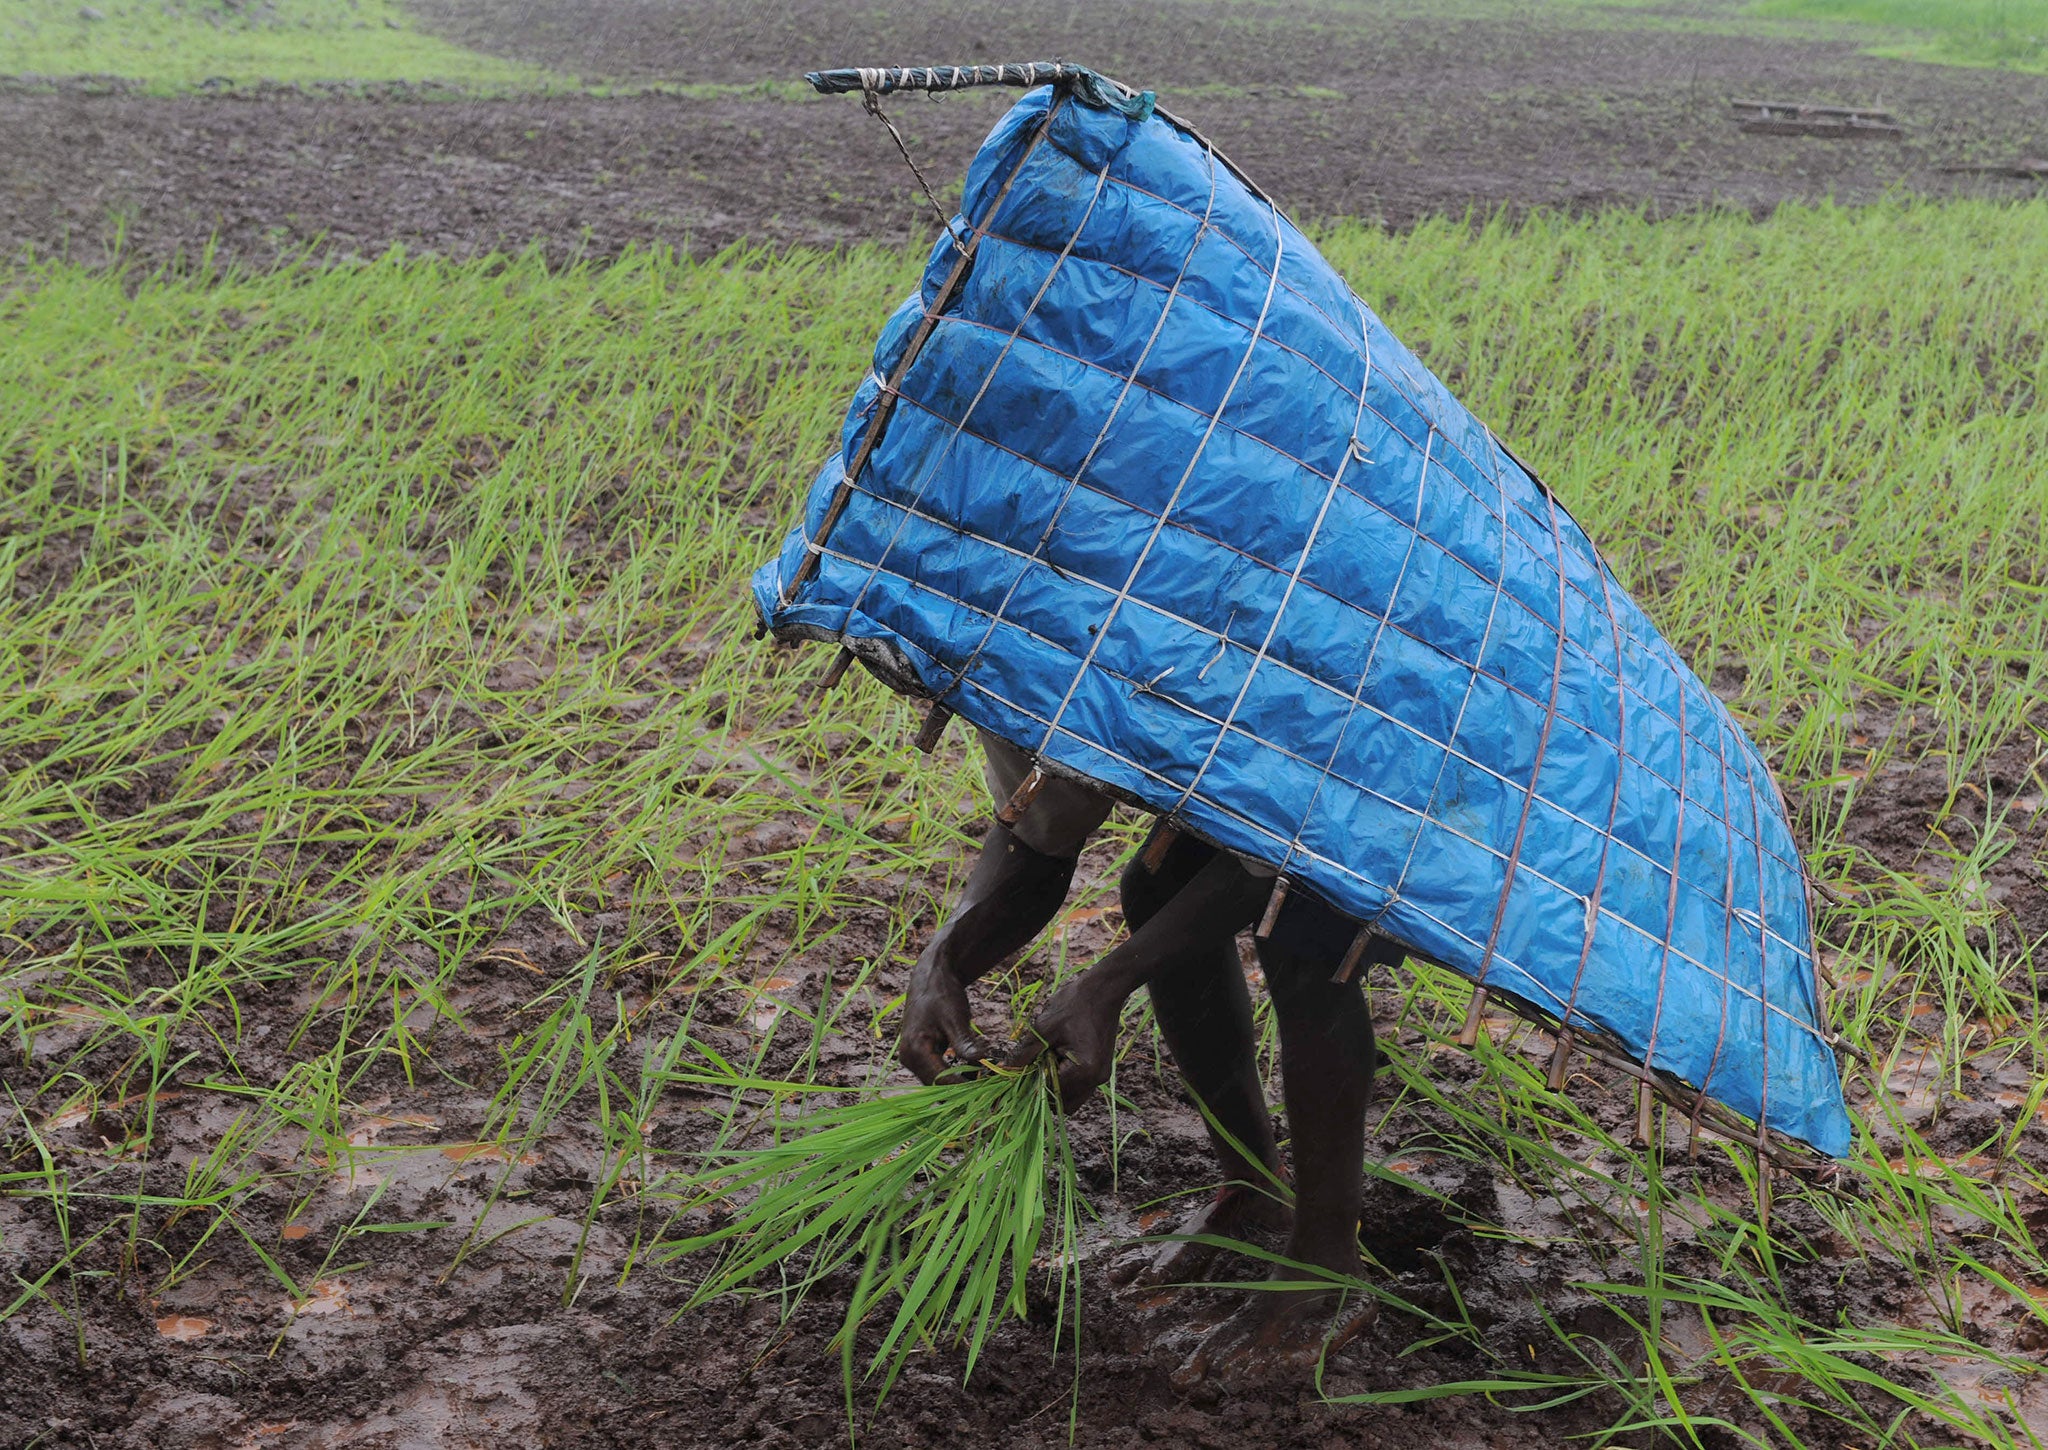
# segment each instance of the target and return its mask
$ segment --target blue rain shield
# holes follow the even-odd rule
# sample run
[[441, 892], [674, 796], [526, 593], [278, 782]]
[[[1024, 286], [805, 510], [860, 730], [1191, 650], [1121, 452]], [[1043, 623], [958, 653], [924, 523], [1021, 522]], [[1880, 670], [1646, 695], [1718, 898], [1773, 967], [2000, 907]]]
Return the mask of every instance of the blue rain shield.
[[1769, 770], [1748, 738], [1625, 593], [1573, 518], [1382, 324], [1294, 226], [1197, 137], [1144, 107], [1136, 117], [1045, 88], [1028, 93], [995, 127], [970, 167], [961, 214], [934, 248], [920, 290], [891, 316], [798, 527], [753, 580], [759, 614], [777, 637], [840, 640], [898, 689], [933, 698], [1061, 773], [1089, 780], [1227, 849], [1275, 866], [1292, 884], [1542, 1019], [1593, 1037], [1767, 1129], [1840, 1157], [1852, 1136], [1816, 983], [1803, 869]]

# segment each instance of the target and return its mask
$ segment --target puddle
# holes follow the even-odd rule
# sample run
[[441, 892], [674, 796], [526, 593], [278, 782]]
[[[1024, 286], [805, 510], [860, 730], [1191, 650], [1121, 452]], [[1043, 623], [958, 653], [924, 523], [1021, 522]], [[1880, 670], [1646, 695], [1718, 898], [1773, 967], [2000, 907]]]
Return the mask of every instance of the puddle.
[[540, 1162], [539, 1156], [531, 1153], [522, 1154], [513, 1160], [502, 1145], [495, 1143], [468, 1142], [445, 1145], [440, 1150], [442, 1155], [458, 1163], [465, 1163], [474, 1161], [503, 1162], [512, 1161], [523, 1167]]
[[423, 1130], [439, 1130], [440, 1120], [422, 1114], [401, 1115], [372, 1115], [358, 1120], [348, 1131], [347, 1141], [354, 1147], [366, 1147], [377, 1143], [383, 1134], [393, 1129], [412, 1128]]
[[[151, 1095], [135, 1094], [110, 1101], [90, 1102], [65, 1108], [50, 1117], [42, 1125], [43, 1131], [59, 1131], [79, 1125], [99, 1113], [115, 1111], [145, 1101]], [[159, 1105], [181, 1098], [185, 1094], [176, 1090], [165, 1090], [154, 1094], [154, 1102]]]
[[159, 1318], [154, 1322], [159, 1337], [175, 1341], [185, 1342], [201, 1339], [215, 1328], [213, 1321], [197, 1316], [172, 1315]]
[[293, 1319], [319, 1316], [343, 1314], [348, 1313], [348, 1295], [345, 1287], [340, 1280], [321, 1280], [311, 1284], [309, 1297], [302, 1301], [287, 1301], [286, 1310]]
[[2002, 1409], [2005, 1417], [2023, 1426], [2029, 1440], [2038, 1445], [2048, 1438], [2048, 1378], [2039, 1373], [2020, 1374], [1983, 1360], [1962, 1360], [1943, 1356], [1929, 1361], [1926, 1368], [1971, 1406], [1995, 1412]]

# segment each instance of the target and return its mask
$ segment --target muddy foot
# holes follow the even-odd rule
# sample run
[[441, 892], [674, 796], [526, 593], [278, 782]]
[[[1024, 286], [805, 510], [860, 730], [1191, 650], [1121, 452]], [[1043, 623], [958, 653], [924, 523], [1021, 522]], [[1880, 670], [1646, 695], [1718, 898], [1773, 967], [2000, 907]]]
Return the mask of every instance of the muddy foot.
[[1310, 1380], [1321, 1357], [1349, 1342], [1377, 1321], [1377, 1302], [1338, 1290], [1252, 1290], [1241, 1307], [1205, 1335], [1170, 1380], [1176, 1390], [1186, 1396], [1207, 1390], [1273, 1386]]
[[[1286, 1232], [1292, 1219], [1288, 1209], [1266, 1193], [1237, 1184], [1220, 1188], [1214, 1197], [1186, 1217], [1172, 1232], [1179, 1235], [1243, 1239], [1258, 1231]], [[1111, 1266], [1111, 1282], [1135, 1288], [1156, 1288], [1172, 1284], [1197, 1282], [1205, 1278], [1224, 1251], [1211, 1244], [1178, 1242], [1142, 1248]]]

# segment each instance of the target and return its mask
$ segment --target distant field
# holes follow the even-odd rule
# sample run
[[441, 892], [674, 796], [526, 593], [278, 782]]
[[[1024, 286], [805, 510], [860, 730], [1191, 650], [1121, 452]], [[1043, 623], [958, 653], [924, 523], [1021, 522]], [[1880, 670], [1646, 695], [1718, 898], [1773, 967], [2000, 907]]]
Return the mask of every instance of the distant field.
[[83, 5], [67, 0], [8, 0], [0, 9], [0, 75], [107, 76], [140, 80], [157, 89], [174, 90], [217, 80], [298, 83], [322, 81], [405, 82], [436, 81], [479, 88], [533, 87], [548, 81], [546, 72], [531, 65], [483, 56], [413, 29], [408, 11], [395, 0], [124, 0], [103, 0]]
[[[896, 0], [884, 7], [811, 0], [433, 0], [293, 1], [282, 8], [199, 0], [180, 10], [131, 0], [90, 22], [67, 0], [0, 0], [0, 154], [7, 155], [0, 254], [155, 261], [205, 252], [259, 266], [312, 247], [325, 256], [376, 257], [392, 247], [465, 258], [545, 244], [553, 258], [611, 256], [631, 245], [673, 244], [701, 257], [733, 242], [820, 246], [929, 237], [930, 213], [894, 146], [852, 99], [809, 96], [798, 77], [810, 67], [870, 59], [1066, 54], [1156, 90], [1299, 218], [1406, 227], [1423, 218], [1541, 207], [1580, 212], [1619, 206], [1661, 216], [1709, 207], [1764, 214], [1783, 201], [2032, 196], [2040, 183], [1999, 169], [2038, 152], [2048, 129], [2048, 75], [1877, 58], [1857, 48], [1914, 42], [1914, 33], [1848, 21], [1757, 16], [1740, 0], [1654, 5], [1554, 0], [1123, 0], [1113, 7], [1054, 0]], [[890, 116], [943, 197], [1010, 96], [972, 93], [891, 107]], [[1750, 95], [1890, 107], [1906, 123], [1903, 137], [1875, 145], [1742, 132], [1726, 101]], [[83, 85], [47, 78], [82, 69], [127, 78]], [[263, 77], [298, 77], [304, 90], [266, 90]], [[270, 65], [263, 47], [289, 47], [288, 64]], [[420, 78], [409, 88], [373, 84], [379, 76]], [[24, 85], [7, 77], [26, 66], [46, 78]]]
[[1757, 0], [1749, 9], [1758, 16], [1803, 18], [1882, 27], [1908, 34], [1876, 42], [1875, 53], [1958, 64], [2000, 66], [2037, 70], [2048, 67], [2048, 0]]
[[[418, 0], [104, 0], [88, 6], [65, 0], [10, 0], [0, 11], [0, 76], [118, 76], [166, 93], [214, 82], [427, 82], [489, 92], [650, 80], [699, 88], [788, 80], [811, 44], [901, 27], [904, 17], [799, 0], [770, 8], [679, 0]], [[1145, 5], [1138, 29], [1223, 30], [1260, 51], [1276, 42], [1310, 54], [1357, 23], [1404, 19], [1523, 22], [1600, 32], [1668, 28], [1772, 38], [1775, 19], [1813, 22], [1802, 31], [1865, 41], [1876, 54], [1961, 64], [2039, 69], [2048, 62], [2048, 0], [1713, 0], [1675, 12], [1658, 0], [1438, 0], [1416, 5], [1384, 0], [1305, 0], [1243, 9], [1190, 2], [1178, 16]], [[977, 48], [991, 27], [1016, 30], [1060, 51], [1075, 25], [1114, 36], [1119, 22], [1081, 19], [1070, 6], [1026, 6], [963, 11], [960, 37]], [[755, 63], [736, 71], [660, 64], [662, 54], [677, 50], [762, 52]], [[435, 33], [437, 20], [453, 15], [475, 50]], [[1133, 51], [1155, 60], [1168, 50], [1156, 36]], [[1230, 84], [1227, 58], [1203, 79], [1212, 86]], [[1088, 55], [1098, 65], [1110, 57], [1098, 37]], [[537, 55], [518, 36], [548, 36]]]
[[[189, 1376], [208, 1389], [186, 1428], [345, 1423], [428, 1381], [519, 1433], [640, 1436], [841, 1414], [815, 1304], [782, 1361], [744, 1379], [776, 1320], [713, 1307], [672, 1325], [672, 1184], [714, 1137], [759, 1123], [675, 1082], [705, 1052], [791, 1080], [860, 1088], [883, 1080], [904, 971], [946, 898], [982, 803], [960, 731], [930, 760], [907, 748], [913, 712], [868, 680], [809, 696], [828, 653], [756, 644], [743, 591], [837, 429], [877, 320], [914, 279], [913, 253], [862, 248], [838, 255], [737, 251], [700, 263], [642, 252], [596, 267], [404, 259], [207, 279], [42, 264], [0, 282], [0, 1017], [5, 1026], [0, 1325], [34, 1369], [10, 1377], [9, 1412], [112, 1432], [135, 1422], [106, 1379], [154, 1404]], [[1255, 1400], [1274, 1444], [1326, 1444], [1332, 1427], [1511, 1446], [1659, 1425], [1688, 1443], [2037, 1444], [2048, 1423], [2039, 1352], [2048, 1342], [2048, 1021], [2040, 1011], [2048, 515], [2048, 202], [1573, 219], [1327, 232], [1329, 257], [1552, 486], [1781, 771], [1816, 868], [1844, 897], [1820, 921], [1865, 1127], [1839, 1193], [1785, 1183], [1767, 1240], [1740, 1154], [1629, 1149], [1627, 1096], [1592, 1072], [1562, 1101], [1542, 1091], [1543, 1042], [1506, 1028], [1473, 1059], [1451, 1048], [1467, 991], [1427, 971], [1376, 988], [1392, 1069], [1374, 1136], [1374, 1234], [1437, 1225], [1409, 1245], [1378, 1237], [1374, 1284], [1406, 1305], [1330, 1368], [1331, 1393], [1376, 1396], [1540, 1372], [1560, 1408], [1516, 1417], [1490, 1405], [1331, 1409]], [[1113, 1213], [1189, 1188], [1185, 1117], [1134, 1012], [1118, 1110], [1082, 1120], [1091, 1191]], [[1001, 1374], [960, 1393], [958, 1356], [935, 1352], [888, 1412], [917, 1444], [1014, 1427], [1068, 1392], [1039, 1326], [1005, 1330]], [[992, 1026], [1026, 1003], [1047, 964], [1106, 941], [1126, 824], [1086, 862], [1075, 911], [980, 1002]], [[1097, 1337], [1082, 1365], [1083, 1425], [1187, 1412]], [[1106, 1293], [1088, 1322], [1139, 1340]]]

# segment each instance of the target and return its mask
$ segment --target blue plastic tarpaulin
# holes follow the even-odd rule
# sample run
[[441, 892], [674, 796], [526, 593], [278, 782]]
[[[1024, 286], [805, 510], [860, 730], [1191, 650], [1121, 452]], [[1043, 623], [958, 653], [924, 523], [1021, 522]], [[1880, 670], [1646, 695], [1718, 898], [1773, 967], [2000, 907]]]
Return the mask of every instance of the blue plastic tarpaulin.
[[1292, 224], [1197, 135], [1144, 105], [1115, 107], [1048, 86], [1029, 93], [999, 121], [971, 165], [960, 214], [934, 248], [920, 290], [891, 316], [798, 527], [753, 582], [761, 618], [779, 637], [841, 640], [897, 687], [934, 699], [1060, 772], [1093, 781], [1219, 846], [1275, 866], [1291, 883], [1534, 1015], [1649, 1066], [1663, 1087], [1694, 1093], [1828, 1156], [1846, 1153], [1851, 1134], [1816, 977], [1803, 868], [1769, 770], [1751, 742], [1627, 595], [1567, 511], [1382, 324]]

